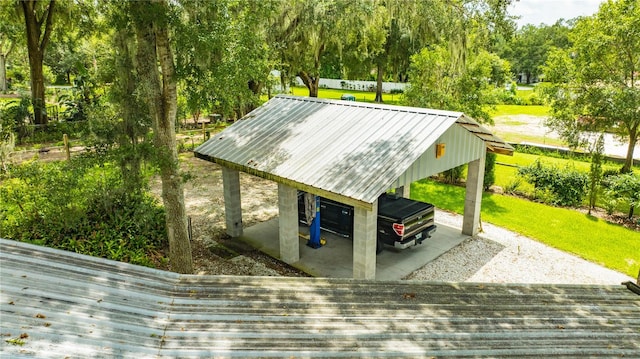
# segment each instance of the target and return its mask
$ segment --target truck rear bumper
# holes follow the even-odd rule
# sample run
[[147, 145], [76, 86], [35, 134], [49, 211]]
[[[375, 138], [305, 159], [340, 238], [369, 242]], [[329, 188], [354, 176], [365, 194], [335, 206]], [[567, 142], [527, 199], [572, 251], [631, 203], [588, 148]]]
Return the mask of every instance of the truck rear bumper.
[[403, 242], [398, 241], [394, 242], [394, 247], [400, 249], [405, 249], [412, 246], [423, 243], [421, 242], [430, 237], [436, 231], [437, 227], [434, 225], [430, 227], [408, 239], [407, 241], [401, 241]]

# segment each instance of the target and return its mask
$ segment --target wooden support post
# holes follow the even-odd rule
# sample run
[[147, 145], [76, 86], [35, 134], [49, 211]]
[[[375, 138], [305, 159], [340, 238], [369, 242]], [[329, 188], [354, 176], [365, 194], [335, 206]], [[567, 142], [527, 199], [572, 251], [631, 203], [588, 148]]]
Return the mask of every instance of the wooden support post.
[[63, 139], [64, 147], [66, 154], [66, 158], [68, 162], [70, 159], [70, 152], [68, 135], [67, 134], [63, 134]]

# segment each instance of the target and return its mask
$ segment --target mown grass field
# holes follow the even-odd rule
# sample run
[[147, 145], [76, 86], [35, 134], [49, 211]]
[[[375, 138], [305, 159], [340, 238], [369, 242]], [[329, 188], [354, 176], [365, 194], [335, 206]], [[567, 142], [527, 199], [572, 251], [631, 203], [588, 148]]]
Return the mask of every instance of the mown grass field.
[[537, 105], [496, 105], [494, 109], [490, 110], [490, 114], [495, 117], [496, 116], [514, 116], [519, 115], [542, 116], [548, 116], [549, 112], [549, 106]]
[[[570, 209], [554, 207], [511, 196], [484, 193], [482, 204], [482, 220], [537, 240], [550, 246], [576, 255], [593, 262], [621, 272], [633, 277], [637, 276], [640, 263], [640, 233]], [[448, 185], [430, 180], [423, 180], [411, 184], [411, 198], [432, 203], [438, 208], [462, 214], [464, 206], [464, 187]]]
[[[350, 94], [356, 97], [356, 101], [373, 103], [375, 99], [375, 92], [369, 92], [335, 89], [329, 89], [319, 88], [318, 98], [335, 99], [340, 99], [343, 94]], [[396, 105], [401, 105], [402, 94], [391, 94], [383, 93], [383, 100], [385, 104]], [[307, 87], [291, 87], [292, 94], [296, 96], [307, 96], [309, 95]]]

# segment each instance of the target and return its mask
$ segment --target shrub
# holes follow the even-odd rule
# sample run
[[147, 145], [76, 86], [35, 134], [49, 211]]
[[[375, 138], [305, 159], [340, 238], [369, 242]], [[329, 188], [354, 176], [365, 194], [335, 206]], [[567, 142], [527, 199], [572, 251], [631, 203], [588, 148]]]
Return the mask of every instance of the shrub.
[[15, 133], [17, 137], [16, 141], [21, 144], [24, 139], [32, 134], [33, 128], [31, 124], [32, 120], [31, 111], [31, 101], [29, 95], [25, 94], [21, 94], [20, 100], [6, 103], [0, 109], [0, 121], [5, 131], [7, 131]]
[[628, 219], [632, 219], [634, 213], [634, 209], [640, 207], [640, 176], [633, 173], [627, 173], [615, 176], [611, 176], [606, 179], [604, 183], [606, 188], [605, 192], [608, 201], [613, 201], [625, 203], [629, 206]]
[[497, 155], [491, 152], [487, 152], [486, 157], [484, 176], [484, 183], [483, 181], [484, 190], [487, 191], [495, 182], [495, 166]]
[[445, 183], [451, 184], [455, 184], [459, 182], [462, 178], [463, 173], [465, 168], [465, 165], [461, 165], [448, 170], [441, 173], [439, 175], [440, 180], [444, 182]]
[[546, 191], [550, 192], [536, 193], [536, 196], [544, 202], [556, 205], [569, 206], [573, 206], [580, 205], [586, 192], [588, 181], [588, 175], [584, 173], [571, 168], [560, 169], [553, 166], [544, 166], [540, 161], [536, 161], [531, 165], [518, 168], [518, 174], [533, 185], [536, 191]]
[[601, 134], [595, 143], [592, 149], [592, 158], [590, 167], [589, 178], [589, 214], [591, 214], [591, 210], [596, 207], [595, 206], [597, 198], [599, 192], [602, 179], [602, 164], [604, 148], [604, 138], [602, 134]]
[[519, 188], [522, 182], [521, 177], [517, 177], [508, 182], [504, 188], [504, 192], [510, 194], [518, 194], [519, 192]]
[[141, 191], [136, 192], [124, 191], [120, 172], [113, 163], [102, 163], [93, 158], [80, 157], [71, 161], [46, 163], [31, 162], [11, 166], [0, 188], [0, 202], [4, 203], [0, 211], [0, 237], [29, 242], [101, 257], [150, 266], [154, 263], [149, 255], [163, 247], [166, 243], [163, 209], [153, 197]]

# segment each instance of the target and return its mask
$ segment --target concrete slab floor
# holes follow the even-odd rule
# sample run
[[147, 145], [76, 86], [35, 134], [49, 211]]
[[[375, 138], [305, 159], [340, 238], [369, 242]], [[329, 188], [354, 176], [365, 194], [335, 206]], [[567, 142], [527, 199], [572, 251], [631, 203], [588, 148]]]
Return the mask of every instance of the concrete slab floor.
[[[425, 240], [422, 244], [402, 250], [387, 246], [383, 252], [376, 257], [376, 280], [399, 280], [428, 263], [459, 244], [469, 236], [461, 235], [461, 229], [447, 226], [436, 221], [438, 228], [431, 238]], [[326, 240], [326, 244], [317, 250], [306, 245], [307, 239], [300, 237], [300, 260], [290, 265], [316, 277], [352, 278], [353, 246], [352, 240], [322, 230], [321, 237]], [[255, 248], [275, 258], [280, 259], [278, 237], [278, 218], [273, 219], [244, 229], [244, 233], [239, 239], [249, 244]], [[299, 226], [302, 234], [308, 233], [308, 226]]]

